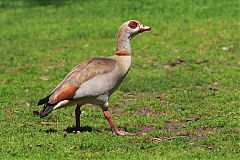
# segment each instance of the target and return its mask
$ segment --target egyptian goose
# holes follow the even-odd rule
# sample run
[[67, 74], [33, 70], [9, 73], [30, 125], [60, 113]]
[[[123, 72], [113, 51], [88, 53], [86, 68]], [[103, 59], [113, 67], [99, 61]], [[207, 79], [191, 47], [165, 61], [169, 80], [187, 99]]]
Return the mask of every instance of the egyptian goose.
[[80, 132], [80, 116], [81, 112], [80, 107], [83, 105], [88, 103], [100, 106], [102, 108], [104, 115], [108, 122], [111, 128], [112, 132], [118, 135], [126, 135], [130, 133], [122, 131], [116, 128], [110, 116], [108, 109], [109, 102], [109, 98], [121, 83], [127, 74], [129, 70], [131, 63], [131, 54], [130, 41], [133, 37], [139, 33], [146, 31], [151, 30], [151, 28], [147, 26], [141, 25], [138, 21], [134, 20], [129, 20], [121, 25], [118, 32], [117, 39], [116, 54], [113, 56], [105, 58], [94, 58], [83, 62], [73, 68], [71, 72], [67, 74], [63, 81], [45, 98], [41, 99], [38, 103], [38, 105], [44, 105], [44, 108], [39, 114], [41, 118], [46, 116], [54, 110], [71, 105], [77, 105], [75, 110], [76, 122], [76, 132]]

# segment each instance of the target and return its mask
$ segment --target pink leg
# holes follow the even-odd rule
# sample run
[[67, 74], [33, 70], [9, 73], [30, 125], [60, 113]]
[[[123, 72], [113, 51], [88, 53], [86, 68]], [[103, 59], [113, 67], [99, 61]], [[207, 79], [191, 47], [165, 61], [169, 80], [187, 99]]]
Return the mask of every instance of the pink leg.
[[111, 120], [110, 112], [108, 111], [104, 111], [104, 115], [108, 122], [112, 130], [112, 132], [117, 133], [117, 129], [118, 130], [113, 123], [112, 118]]
[[103, 111], [104, 113], [104, 115], [108, 122], [111, 128], [112, 132], [120, 136], [127, 135], [134, 135], [128, 132], [122, 131], [115, 127], [115, 126], [110, 115], [110, 112], [108, 111]]

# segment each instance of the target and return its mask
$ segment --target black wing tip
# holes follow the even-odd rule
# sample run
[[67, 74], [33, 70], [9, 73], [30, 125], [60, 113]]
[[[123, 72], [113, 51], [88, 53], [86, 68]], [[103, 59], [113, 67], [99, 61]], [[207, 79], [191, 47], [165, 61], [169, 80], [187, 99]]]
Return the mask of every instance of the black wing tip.
[[39, 101], [37, 105], [39, 106], [40, 105], [47, 104], [49, 100], [50, 95], [40, 100]]
[[41, 100], [40, 100], [37, 105], [37, 106], [42, 105], [45, 103]]

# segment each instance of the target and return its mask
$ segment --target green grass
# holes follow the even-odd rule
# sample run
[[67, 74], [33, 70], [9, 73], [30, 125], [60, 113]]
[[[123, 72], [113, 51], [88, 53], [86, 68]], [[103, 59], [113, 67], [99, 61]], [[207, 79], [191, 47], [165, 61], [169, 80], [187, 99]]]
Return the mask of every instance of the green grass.
[[[166, 159], [240, 159], [240, 128], [239, 124], [240, 114], [240, 77], [240, 5], [239, 0], [160, 0], [114, 1], [98, 0], [82, 1], [12, 1], [0, 0], [0, 7], [0, 96], [0, 151], [1, 159]], [[81, 125], [93, 130], [79, 134], [68, 133], [66, 129], [74, 126], [74, 107], [70, 107], [56, 111], [42, 120], [32, 112], [41, 110], [36, 105], [39, 99], [47, 95], [59, 83], [72, 67], [84, 60], [94, 57], [103, 57], [113, 55], [115, 50], [115, 38], [119, 25], [129, 19], [135, 19], [152, 27], [152, 31], [145, 33], [133, 39], [131, 45], [134, 53], [132, 67], [128, 75], [116, 93], [112, 95], [110, 102], [110, 110], [117, 126], [126, 130], [134, 132], [143, 131], [146, 135], [119, 137], [112, 134], [100, 108], [87, 105], [83, 109]], [[185, 63], [173, 66], [167, 64], [176, 62], [177, 58], [184, 59]], [[41, 121], [54, 122], [54, 125], [42, 125]], [[208, 59], [208, 63], [196, 64], [193, 63]]]

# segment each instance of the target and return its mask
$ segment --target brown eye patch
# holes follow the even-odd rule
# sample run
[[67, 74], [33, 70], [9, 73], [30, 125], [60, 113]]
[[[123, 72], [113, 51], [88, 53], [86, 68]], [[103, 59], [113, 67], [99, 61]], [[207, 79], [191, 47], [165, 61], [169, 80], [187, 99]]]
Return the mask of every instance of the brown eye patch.
[[134, 21], [130, 21], [132, 22], [129, 22], [128, 26], [133, 29], [135, 29], [138, 25], [138, 23]]

